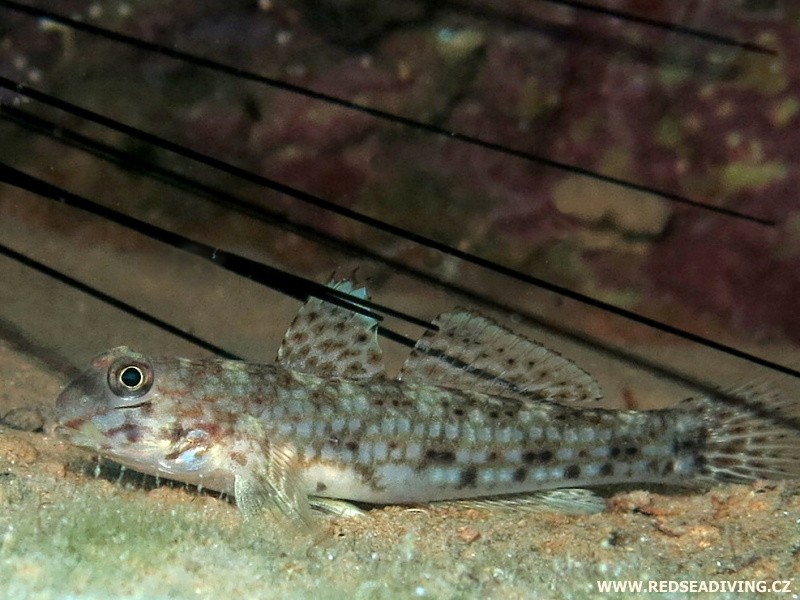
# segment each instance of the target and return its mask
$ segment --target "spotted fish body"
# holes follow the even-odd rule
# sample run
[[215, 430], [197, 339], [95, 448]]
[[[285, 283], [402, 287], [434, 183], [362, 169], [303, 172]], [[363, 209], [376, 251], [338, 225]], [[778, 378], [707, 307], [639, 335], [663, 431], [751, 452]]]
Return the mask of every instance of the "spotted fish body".
[[[689, 400], [674, 408], [655, 411], [618, 411], [581, 407], [600, 396], [596, 381], [566, 359], [481, 317], [464, 312], [447, 313], [436, 320], [437, 330], [422, 337], [396, 380], [384, 376], [373, 320], [313, 298], [305, 305], [287, 333], [275, 365], [213, 359], [149, 358], [123, 347], [96, 357], [88, 370], [65, 389], [56, 402], [60, 431], [73, 441], [138, 470], [234, 494], [246, 514], [275, 506], [291, 518], [308, 519], [308, 496], [384, 504], [512, 496], [556, 489], [643, 482], [683, 484], [699, 476], [723, 479], [800, 478], [796, 405], [743, 392], [733, 406], [708, 398]], [[366, 293], [346, 283], [336, 286], [362, 299]], [[775, 418], [765, 417], [765, 408], [775, 412]]]

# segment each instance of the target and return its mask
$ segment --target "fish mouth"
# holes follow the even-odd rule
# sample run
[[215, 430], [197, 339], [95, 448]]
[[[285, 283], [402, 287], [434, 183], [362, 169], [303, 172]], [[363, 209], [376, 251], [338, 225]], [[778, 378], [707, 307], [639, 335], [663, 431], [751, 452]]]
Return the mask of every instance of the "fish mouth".
[[121, 447], [115, 444], [93, 421], [89, 420], [76, 427], [70, 424], [58, 423], [53, 429], [53, 434], [60, 439], [68, 442], [73, 445], [99, 454], [104, 457], [120, 464], [148, 474], [155, 475], [168, 474], [168, 472], [155, 467], [154, 464], [160, 454], [157, 449], [144, 444]]
[[57, 438], [71, 443], [78, 446], [98, 451], [106, 450], [108, 446], [107, 436], [99, 429], [95, 423], [90, 420], [84, 421], [74, 420], [66, 423], [59, 422], [53, 427], [52, 432]]

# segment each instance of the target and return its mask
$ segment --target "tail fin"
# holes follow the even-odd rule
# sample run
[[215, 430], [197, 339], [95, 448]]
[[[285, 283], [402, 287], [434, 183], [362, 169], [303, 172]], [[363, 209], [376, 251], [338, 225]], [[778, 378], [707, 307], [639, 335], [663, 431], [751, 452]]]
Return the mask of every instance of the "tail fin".
[[703, 455], [705, 460], [704, 471], [716, 480], [740, 482], [758, 479], [800, 480], [800, 402], [787, 400], [773, 391], [762, 389], [758, 386], [751, 385], [727, 392], [706, 401], [705, 419], [707, 420], [708, 434]]

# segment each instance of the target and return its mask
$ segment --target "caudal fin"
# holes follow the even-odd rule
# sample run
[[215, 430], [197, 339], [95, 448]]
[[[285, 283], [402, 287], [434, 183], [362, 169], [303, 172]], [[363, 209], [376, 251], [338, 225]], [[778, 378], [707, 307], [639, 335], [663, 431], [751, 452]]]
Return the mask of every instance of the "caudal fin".
[[708, 436], [703, 454], [705, 461], [704, 470], [716, 480], [743, 482], [758, 479], [800, 480], [800, 402], [783, 398], [772, 391], [766, 391], [752, 385], [723, 394], [718, 398], [707, 400]]

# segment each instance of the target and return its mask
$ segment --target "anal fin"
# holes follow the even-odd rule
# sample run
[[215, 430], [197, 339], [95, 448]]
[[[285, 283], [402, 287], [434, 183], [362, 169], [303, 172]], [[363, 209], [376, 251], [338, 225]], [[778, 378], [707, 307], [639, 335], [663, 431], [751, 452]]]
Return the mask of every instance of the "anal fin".
[[606, 500], [602, 497], [589, 490], [578, 488], [568, 488], [528, 493], [441, 502], [436, 502], [435, 506], [443, 505], [463, 508], [496, 509], [524, 512], [531, 512], [554, 511], [566, 514], [594, 514], [602, 512], [606, 507]]

